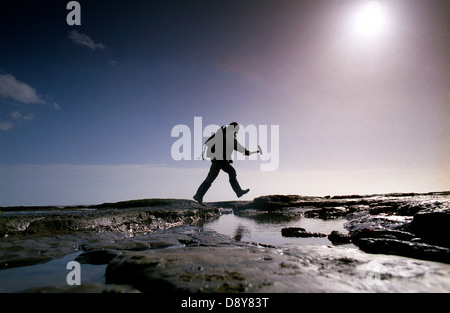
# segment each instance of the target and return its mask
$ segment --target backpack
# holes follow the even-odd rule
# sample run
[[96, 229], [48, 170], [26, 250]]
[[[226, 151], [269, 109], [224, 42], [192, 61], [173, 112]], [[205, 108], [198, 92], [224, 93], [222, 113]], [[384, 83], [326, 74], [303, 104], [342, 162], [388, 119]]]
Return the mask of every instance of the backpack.
[[[212, 140], [217, 136], [215, 135], [220, 136], [222, 133], [223, 139], [223, 147], [225, 147], [225, 138], [226, 127], [222, 126], [217, 132], [213, 134], [205, 141], [202, 153], [202, 159], [205, 160], [205, 153], [207, 158], [211, 159], [215, 158], [215, 154], [216, 146], [215, 148], [216, 140]], [[225, 159], [225, 155], [224, 158], [222, 159]]]

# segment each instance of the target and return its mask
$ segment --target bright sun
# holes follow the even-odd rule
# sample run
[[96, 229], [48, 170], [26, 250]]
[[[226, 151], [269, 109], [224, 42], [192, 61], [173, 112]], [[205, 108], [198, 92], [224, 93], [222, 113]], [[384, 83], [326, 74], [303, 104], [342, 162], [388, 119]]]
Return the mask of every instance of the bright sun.
[[356, 30], [357, 32], [368, 36], [377, 34], [384, 28], [385, 24], [385, 18], [383, 10], [379, 2], [375, 1], [370, 1], [356, 14], [355, 23]]

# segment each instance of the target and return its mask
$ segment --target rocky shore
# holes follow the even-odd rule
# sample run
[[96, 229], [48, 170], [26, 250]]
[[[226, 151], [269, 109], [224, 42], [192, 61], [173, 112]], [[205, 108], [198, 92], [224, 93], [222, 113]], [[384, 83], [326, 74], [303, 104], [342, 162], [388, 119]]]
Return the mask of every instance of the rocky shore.
[[[306, 197], [294, 195], [275, 195], [260, 197], [250, 201], [216, 202], [203, 207], [191, 200], [163, 199], [146, 199], [87, 206], [55, 207], [18, 207], [0, 208], [0, 275], [2, 270], [43, 263], [77, 252], [81, 252], [75, 260], [83, 264], [106, 264], [105, 282], [100, 284], [85, 284], [81, 286], [44, 286], [26, 291], [35, 292], [99, 292], [104, 291], [165, 293], [170, 292], [433, 292], [450, 292], [450, 192], [422, 194], [402, 194], [325, 197]], [[241, 242], [201, 227], [206, 223], [230, 211], [237, 215], [257, 219], [269, 218], [275, 214], [287, 220], [302, 218], [329, 219], [346, 218], [345, 232], [316, 233], [300, 227], [280, 227], [281, 235], [292, 237], [327, 237], [334, 244], [329, 246], [287, 245], [273, 246], [262, 243]], [[347, 242], [359, 248], [352, 249], [340, 247]]]

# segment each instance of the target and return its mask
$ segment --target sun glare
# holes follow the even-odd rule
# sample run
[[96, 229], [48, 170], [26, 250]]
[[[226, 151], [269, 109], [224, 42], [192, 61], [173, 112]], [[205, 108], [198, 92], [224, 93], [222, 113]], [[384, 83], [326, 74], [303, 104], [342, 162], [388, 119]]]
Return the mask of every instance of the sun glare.
[[369, 36], [378, 34], [384, 28], [385, 24], [385, 18], [384, 13], [382, 7], [379, 2], [375, 1], [370, 1], [362, 8], [357, 12], [355, 22], [356, 31], [361, 34]]

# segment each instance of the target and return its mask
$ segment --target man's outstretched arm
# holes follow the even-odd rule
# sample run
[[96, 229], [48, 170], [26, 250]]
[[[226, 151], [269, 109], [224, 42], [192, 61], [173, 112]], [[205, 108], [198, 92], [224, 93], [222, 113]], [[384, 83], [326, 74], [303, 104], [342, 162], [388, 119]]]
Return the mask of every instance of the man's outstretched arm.
[[248, 150], [244, 147], [235, 139], [235, 143], [234, 147], [236, 151], [240, 152], [247, 156], [249, 156], [253, 154], [261, 152], [259, 150], [255, 151], [250, 151]]

